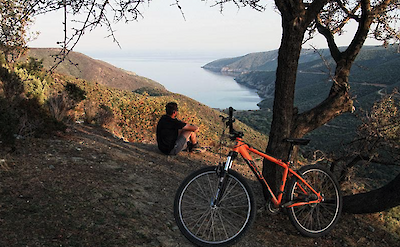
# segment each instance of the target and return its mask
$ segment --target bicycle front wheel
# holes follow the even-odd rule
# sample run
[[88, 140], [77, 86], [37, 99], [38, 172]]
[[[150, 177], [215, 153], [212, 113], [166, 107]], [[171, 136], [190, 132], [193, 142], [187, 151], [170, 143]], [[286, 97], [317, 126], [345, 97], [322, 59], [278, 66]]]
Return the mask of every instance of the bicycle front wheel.
[[[341, 194], [338, 183], [332, 174], [332, 173], [323, 167], [311, 165], [302, 167], [298, 172], [311, 187], [323, 197], [323, 201], [319, 203], [290, 207], [288, 209], [289, 218], [298, 231], [303, 235], [309, 237], [319, 237], [327, 234], [337, 223], [341, 214], [342, 204]], [[288, 189], [288, 201], [295, 202], [312, 201], [317, 199], [317, 196], [299, 180], [294, 177], [289, 184]]]
[[230, 171], [226, 178], [226, 185], [219, 204], [214, 206], [214, 201], [218, 188], [220, 177], [217, 173], [217, 167], [207, 167], [194, 172], [185, 179], [180, 186], [176, 194], [174, 204], [174, 216], [177, 224], [180, 230], [188, 240], [197, 245], [202, 246], [228, 246], [238, 241], [250, 227], [254, 220], [256, 208], [253, 192], [241, 175], [234, 171]]

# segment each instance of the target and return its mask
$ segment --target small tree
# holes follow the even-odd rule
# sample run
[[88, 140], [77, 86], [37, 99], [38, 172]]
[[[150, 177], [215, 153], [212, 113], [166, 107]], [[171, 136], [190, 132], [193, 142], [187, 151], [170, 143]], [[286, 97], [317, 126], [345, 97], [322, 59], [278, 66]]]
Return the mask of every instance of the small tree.
[[8, 63], [12, 63], [21, 56], [26, 49], [26, 44], [29, 39], [27, 29], [30, 23], [32, 22], [31, 17], [31, 10], [30, 6], [32, 1], [28, 0], [5, 0], [0, 2], [0, 47], [0, 51], [4, 54], [5, 58]]

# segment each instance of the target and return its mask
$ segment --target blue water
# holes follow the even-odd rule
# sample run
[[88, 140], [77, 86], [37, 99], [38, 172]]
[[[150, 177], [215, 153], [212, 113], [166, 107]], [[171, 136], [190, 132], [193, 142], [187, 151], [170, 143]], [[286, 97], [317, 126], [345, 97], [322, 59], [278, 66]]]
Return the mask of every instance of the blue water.
[[93, 54], [92, 57], [105, 61], [117, 67], [133, 72], [137, 74], [151, 79], [161, 84], [169, 91], [185, 95], [202, 103], [210, 107], [224, 109], [230, 106], [238, 110], [252, 110], [259, 109], [257, 105], [261, 100], [256, 91], [240, 85], [234, 81], [234, 77], [224, 75], [206, 70], [201, 68], [205, 64], [214, 60], [216, 58], [196, 57], [183, 57], [161, 56], [144, 56], [116, 55], [97, 55]]

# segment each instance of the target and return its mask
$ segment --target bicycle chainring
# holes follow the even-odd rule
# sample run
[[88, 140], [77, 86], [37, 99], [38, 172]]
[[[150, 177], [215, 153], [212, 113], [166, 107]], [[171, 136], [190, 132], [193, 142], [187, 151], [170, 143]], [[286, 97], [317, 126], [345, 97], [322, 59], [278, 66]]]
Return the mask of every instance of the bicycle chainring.
[[280, 212], [280, 208], [278, 207], [277, 209], [274, 205], [271, 200], [269, 200], [266, 205], [266, 210], [268, 214], [272, 215], [276, 215]]

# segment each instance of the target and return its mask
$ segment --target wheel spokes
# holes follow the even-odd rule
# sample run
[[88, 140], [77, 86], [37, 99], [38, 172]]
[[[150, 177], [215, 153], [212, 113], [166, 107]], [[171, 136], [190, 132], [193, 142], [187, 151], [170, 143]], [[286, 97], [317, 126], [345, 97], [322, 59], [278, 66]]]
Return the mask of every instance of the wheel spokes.
[[246, 191], [241, 184], [235, 179], [228, 177], [226, 188], [217, 207], [211, 203], [214, 199], [218, 186], [218, 178], [215, 173], [207, 173], [199, 177], [189, 184], [183, 194], [181, 202], [181, 219], [188, 231], [198, 238], [210, 242], [217, 242], [232, 238], [239, 233], [248, 220], [250, 209], [249, 197]]

